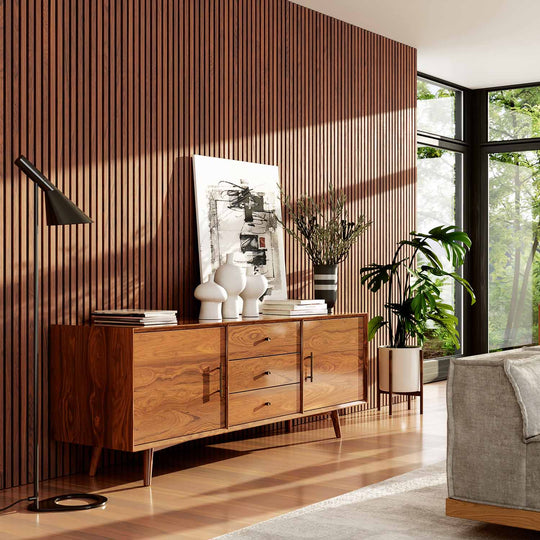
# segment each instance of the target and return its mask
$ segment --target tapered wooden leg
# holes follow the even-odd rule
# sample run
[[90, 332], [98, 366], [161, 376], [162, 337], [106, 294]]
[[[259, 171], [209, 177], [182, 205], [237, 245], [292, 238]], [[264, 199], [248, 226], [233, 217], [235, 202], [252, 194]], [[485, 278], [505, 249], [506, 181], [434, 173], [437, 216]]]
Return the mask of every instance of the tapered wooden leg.
[[340, 424], [339, 415], [337, 410], [331, 412], [331, 417], [336, 437], [336, 438], [340, 438], [342, 437]]
[[286, 423], [286, 432], [289, 433], [292, 431], [293, 423], [292, 425], [292, 420], [287, 420]]
[[144, 451], [144, 486], [150, 486], [152, 479], [153, 464], [154, 452], [154, 448], [151, 448]]
[[89, 470], [89, 476], [93, 477], [97, 474], [96, 473], [100, 460], [102, 452], [102, 447], [98, 447], [97, 446], [93, 447], [92, 452]]
[[392, 413], [393, 390], [392, 385], [393, 381], [392, 380], [392, 352], [390, 349], [389, 354], [389, 399], [389, 414], [391, 417]]
[[407, 396], [408, 410], [412, 409], [411, 408], [411, 396], [409, 395]]

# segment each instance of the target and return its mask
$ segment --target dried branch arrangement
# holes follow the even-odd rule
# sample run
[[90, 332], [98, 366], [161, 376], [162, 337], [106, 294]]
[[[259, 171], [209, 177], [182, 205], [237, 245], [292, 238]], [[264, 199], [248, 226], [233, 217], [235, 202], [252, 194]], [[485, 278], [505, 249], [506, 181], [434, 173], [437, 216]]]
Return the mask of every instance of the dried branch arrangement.
[[343, 261], [349, 254], [351, 248], [372, 223], [367, 221], [364, 215], [360, 215], [355, 221], [350, 221], [346, 207], [347, 196], [342, 189], [338, 191], [331, 185], [328, 191], [322, 198], [319, 203], [309, 196], [302, 196], [294, 203], [281, 191], [282, 204], [293, 225], [292, 227], [287, 226], [284, 221], [280, 221], [286, 231], [299, 242], [314, 265], [334, 265]]

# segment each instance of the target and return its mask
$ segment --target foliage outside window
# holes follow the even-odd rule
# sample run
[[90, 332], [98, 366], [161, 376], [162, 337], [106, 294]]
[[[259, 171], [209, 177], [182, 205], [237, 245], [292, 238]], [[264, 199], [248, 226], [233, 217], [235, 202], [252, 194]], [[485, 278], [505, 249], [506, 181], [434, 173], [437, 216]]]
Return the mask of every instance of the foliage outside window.
[[[441, 224], [446, 226], [455, 224], [456, 194], [456, 180], [459, 165], [462, 155], [456, 152], [428, 146], [419, 146], [417, 152], [417, 230], [422, 231], [429, 230]], [[432, 325], [426, 333], [426, 340], [424, 344], [424, 358], [433, 358], [451, 355], [456, 352], [455, 346], [451, 337], [445, 329]], [[441, 289], [441, 297], [445, 303], [455, 308], [455, 299], [456, 289], [452, 280], [440, 278], [437, 282]], [[453, 271], [453, 267], [446, 257], [444, 249], [435, 243], [432, 248], [443, 263], [444, 270], [448, 272]], [[425, 264], [420, 255], [419, 264]]]
[[540, 137], [540, 86], [517, 88], [492, 91], [488, 93], [488, 137], [490, 141], [502, 141]]
[[535, 151], [492, 153], [489, 157], [489, 275], [488, 310], [489, 348], [493, 350], [536, 343], [538, 334], [538, 306], [540, 302], [540, 256], [539, 243], [540, 221], [540, 150]]
[[457, 110], [456, 97], [459, 91], [419, 78], [417, 81], [417, 126], [419, 131], [438, 135], [450, 138], [459, 138], [458, 127], [455, 116], [461, 112]]
[[538, 306], [540, 302], [540, 257], [539, 242], [540, 220], [540, 146], [524, 149], [516, 149], [514, 140], [540, 137], [540, 86], [494, 90], [488, 93], [489, 106], [488, 127], [490, 140], [509, 141], [490, 154], [488, 166], [489, 196], [488, 315], [488, 341], [490, 350], [509, 348], [538, 342]]

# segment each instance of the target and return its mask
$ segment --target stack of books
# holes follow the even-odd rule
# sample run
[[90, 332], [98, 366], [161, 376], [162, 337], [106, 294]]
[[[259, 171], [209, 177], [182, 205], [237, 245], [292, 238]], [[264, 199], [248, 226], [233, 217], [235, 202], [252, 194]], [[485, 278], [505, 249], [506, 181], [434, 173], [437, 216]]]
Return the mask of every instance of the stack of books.
[[328, 314], [327, 306], [324, 300], [314, 299], [300, 300], [296, 299], [286, 300], [272, 300], [268, 299], [263, 301], [262, 308], [263, 315], [296, 316], [305, 316], [324, 315]]
[[173, 325], [177, 325], [177, 311], [159, 310], [121, 309], [120, 309], [118, 310], [99, 310], [92, 312], [92, 322], [97, 325], [118, 326], [150, 326]]

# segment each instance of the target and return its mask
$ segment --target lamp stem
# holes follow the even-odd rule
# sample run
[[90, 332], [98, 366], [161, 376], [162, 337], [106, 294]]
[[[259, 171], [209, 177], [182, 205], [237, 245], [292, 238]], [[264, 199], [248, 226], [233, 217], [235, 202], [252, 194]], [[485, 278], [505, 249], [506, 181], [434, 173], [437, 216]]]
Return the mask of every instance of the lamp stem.
[[36, 509], [39, 509], [39, 485], [40, 463], [39, 438], [39, 240], [40, 216], [39, 193], [40, 189], [37, 183], [34, 183], [34, 436], [34, 494], [33, 496]]

